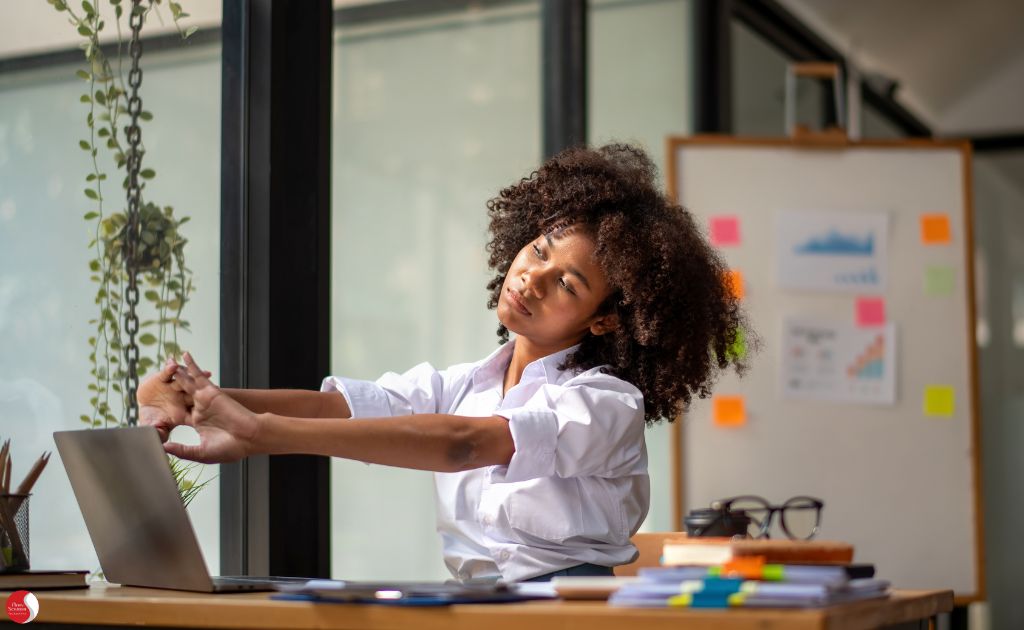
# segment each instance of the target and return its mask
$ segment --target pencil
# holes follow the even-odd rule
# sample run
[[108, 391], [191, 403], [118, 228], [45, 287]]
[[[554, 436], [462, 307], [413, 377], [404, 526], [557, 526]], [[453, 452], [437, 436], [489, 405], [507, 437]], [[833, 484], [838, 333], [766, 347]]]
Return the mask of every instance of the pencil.
[[50, 452], [44, 452], [42, 456], [35, 462], [23, 481], [19, 485], [15, 494], [24, 495], [29, 494], [32, 488], [38, 479], [42, 471], [45, 467], [50, 457]]
[[0, 450], [0, 493], [7, 494], [7, 459], [10, 455], [10, 438], [4, 440], [3, 446]]

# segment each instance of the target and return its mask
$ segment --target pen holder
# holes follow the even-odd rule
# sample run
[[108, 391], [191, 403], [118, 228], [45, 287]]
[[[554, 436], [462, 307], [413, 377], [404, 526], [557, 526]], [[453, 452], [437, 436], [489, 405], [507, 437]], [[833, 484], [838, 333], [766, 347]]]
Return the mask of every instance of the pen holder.
[[30, 568], [29, 557], [29, 494], [0, 494], [0, 573], [19, 572], [26, 571]]

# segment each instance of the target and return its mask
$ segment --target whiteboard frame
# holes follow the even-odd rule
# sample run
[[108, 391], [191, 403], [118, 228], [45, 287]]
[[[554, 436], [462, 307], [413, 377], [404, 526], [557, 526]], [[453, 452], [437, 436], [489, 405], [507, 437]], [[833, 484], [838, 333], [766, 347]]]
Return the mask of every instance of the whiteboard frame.
[[[770, 149], [794, 149], [810, 151], [840, 151], [859, 148], [880, 148], [959, 151], [962, 165], [963, 219], [966, 300], [968, 329], [965, 336], [969, 365], [970, 406], [970, 440], [972, 487], [975, 535], [974, 555], [977, 590], [973, 593], [955, 595], [956, 606], [986, 600], [982, 485], [980, 462], [981, 457], [980, 412], [977, 350], [975, 336], [976, 317], [973, 240], [973, 194], [971, 169], [972, 149], [970, 141], [947, 139], [919, 139], [871, 140], [832, 142], [801, 142], [790, 138], [746, 137], [708, 134], [691, 136], [670, 136], [666, 138], [666, 185], [669, 198], [679, 205], [678, 153], [688, 147], [762, 147]], [[676, 531], [684, 531], [683, 508], [685, 504], [683, 459], [684, 443], [681, 414], [672, 424], [671, 437], [672, 515]]]

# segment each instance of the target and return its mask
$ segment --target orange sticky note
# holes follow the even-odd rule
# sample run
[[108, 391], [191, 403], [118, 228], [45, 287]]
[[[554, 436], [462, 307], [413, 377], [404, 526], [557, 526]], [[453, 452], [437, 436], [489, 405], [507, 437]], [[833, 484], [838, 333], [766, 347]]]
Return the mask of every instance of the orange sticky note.
[[737, 557], [722, 565], [721, 572], [723, 576], [732, 577], [741, 577], [745, 579], [758, 580], [763, 578], [764, 574], [765, 556], [751, 556], [747, 557]]
[[714, 396], [712, 401], [713, 413], [713, 421], [716, 426], [729, 427], [743, 426], [746, 422], [745, 405], [745, 399], [741, 396]]
[[885, 323], [885, 303], [884, 298], [876, 297], [859, 297], [856, 302], [856, 322], [859, 327], [877, 326]]
[[949, 218], [946, 214], [937, 213], [935, 214], [924, 214], [920, 215], [921, 236], [922, 243], [926, 245], [947, 244], [951, 242], [951, 230]]
[[738, 299], [743, 299], [745, 294], [744, 288], [743, 275], [741, 271], [736, 269], [730, 269], [728, 273], [726, 280], [727, 285], [731, 293]]

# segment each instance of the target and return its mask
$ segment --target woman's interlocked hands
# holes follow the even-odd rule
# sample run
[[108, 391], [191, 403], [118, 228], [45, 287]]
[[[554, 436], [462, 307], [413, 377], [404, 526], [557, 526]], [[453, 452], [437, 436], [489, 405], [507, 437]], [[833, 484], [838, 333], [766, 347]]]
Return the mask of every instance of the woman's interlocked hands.
[[[184, 353], [184, 365], [180, 365], [169, 359], [161, 371], [146, 379], [139, 387], [140, 423], [156, 427], [167, 453], [177, 457], [205, 463], [225, 463], [239, 460], [251, 454], [259, 425], [256, 415], [234, 400], [209, 379], [211, 373], [201, 370], [189, 353]], [[171, 429], [182, 424], [192, 425], [201, 439], [199, 445], [188, 445], [167, 441]]]

